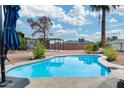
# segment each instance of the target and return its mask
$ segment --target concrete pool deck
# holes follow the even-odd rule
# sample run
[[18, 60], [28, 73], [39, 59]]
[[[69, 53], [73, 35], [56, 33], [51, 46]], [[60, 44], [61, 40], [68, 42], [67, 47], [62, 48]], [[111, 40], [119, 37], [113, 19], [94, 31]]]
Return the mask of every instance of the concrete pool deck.
[[[92, 78], [72, 78], [60, 77], [62, 78], [58, 77], [60, 78], [56, 77], [44, 78], [28, 78], [30, 82], [30, 84], [25, 87], [28, 88], [115, 88], [117, 87], [117, 83], [119, 80], [120, 79], [124, 79], [124, 66], [112, 64], [108, 62], [106, 62], [105, 57], [104, 55], [103, 57], [99, 59], [100, 63], [110, 68], [111, 68], [111, 73], [105, 76], [98, 77]], [[13, 67], [20, 65], [21, 65], [34, 62], [39, 60], [32, 60], [34, 61], [25, 62], [21, 62], [16, 64], [12, 64], [7, 66], [8, 68]]]
[[58, 78], [45, 78], [29, 79], [30, 83], [30, 84], [25, 87], [28, 88], [117, 88], [117, 83], [119, 80], [120, 79], [124, 79], [124, 74], [123, 76], [124, 70], [116, 69], [117, 70], [112, 70], [111, 74], [107, 75], [107, 76], [92, 78], [64, 78], [66, 77]]

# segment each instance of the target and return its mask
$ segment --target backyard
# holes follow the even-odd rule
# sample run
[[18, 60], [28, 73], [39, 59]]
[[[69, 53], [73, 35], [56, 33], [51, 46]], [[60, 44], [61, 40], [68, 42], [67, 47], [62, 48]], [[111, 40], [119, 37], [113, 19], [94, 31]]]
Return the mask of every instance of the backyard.
[[[115, 18], [111, 18], [111, 10], [117, 11], [123, 6], [115, 5], [101, 5], [79, 6], [76, 5], [72, 6], [67, 5], [63, 6], [62, 5], [58, 6], [23, 6], [25, 5], [10, 6], [12, 5], [6, 6], [1, 7], [1, 12], [3, 7], [6, 9], [4, 29], [0, 31], [0, 36], [1, 40], [0, 43], [1, 73], [0, 77], [1, 79], [0, 87], [15, 87], [38, 88], [55, 88], [81, 88], [111, 88], [124, 87], [124, 48], [123, 30], [116, 29], [112, 29], [111, 27], [117, 25], [118, 20], [123, 23], [119, 18], [121, 15], [114, 14]], [[12, 17], [11, 19], [16, 19], [14, 20], [8, 20]], [[10, 8], [13, 13], [10, 13]], [[117, 16], [119, 20], [115, 19]], [[16, 27], [16, 20], [17, 22], [17, 29]], [[3, 25], [1, 21], [1, 28]], [[1, 20], [2, 18], [2, 12], [1, 13]], [[14, 13], [16, 15], [10, 15]], [[19, 18], [17, 21], [17, 17]], [[13, 23], [13, 29], [12, 25]]]

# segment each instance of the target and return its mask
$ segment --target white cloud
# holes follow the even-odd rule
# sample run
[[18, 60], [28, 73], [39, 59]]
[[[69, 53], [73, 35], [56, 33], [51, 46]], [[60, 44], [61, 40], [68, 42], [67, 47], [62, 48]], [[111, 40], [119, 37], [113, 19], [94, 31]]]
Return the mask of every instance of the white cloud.
[[[82, 38], [87, 39], [85, 40], [96, 41], [100, 41], [101, 37], [101, 32], [96, 32], [92, 34], [80, 34], [79, 37]], [[117, 30], [113, 30], [109, 31], [106, 32], [106, 37], [116, 36], [120, 39], [124, 39], [124, 30], [118, 29]]]
[[78, 15], [85, 16], [86, 16], [86, 12], [83, 6], [82, 6], [77, 5], [73, 6], [73, 10], [72, 8], [67, 15], [73, 17], [80, 16]]
[[24, 23], [20, 20], [17, 20], [17, 27], [21, 27], [23, 24]]
[[95, 12], [91, 11], [93, 12], [86, 10], [86, 14], [90, 16], [96, 17], [101, 13], [98, 12], [96, 12], [94, 11]]
[[32, 35], [30, 34], [34, 31], [27, 22], [23, 22], [23, 21], [19, 19], [18, 21], [17, 19], [17, 23], [16, 30], [19, 31], [20, 31], [26, 35], [24, 36], [30, 35]]
[[117, 19], [113, 18], [112, 17], [109, 21], [109, 23], [114, 23], [118, 22]]
[[72, 29], [65, 29], [67, 30], [62, 29], [60, 30], [59, 30], [54, 33], [55, 37], [61, 38], [65, 40], [76, 40], [80, 37], [77, 36], [79, 36], [78, 32]]
[[44, 5], [40, 6], [38, 6], [34, 5], [36, 6], [32, 5], [34, 6], [21, 6], [21, 8], [20, 15], [23, 16], [32, 17], [41, 16], [45, 16], [43, 15], [49, 16], [53, 18], [57, 18], [59, 20], [69, 24], [76, 25], [83, 25], [87, 24], [87, 20], [86, 20], [85, 16], [89, 14], [89, 12], [85, 10], [83, 6], [73, 6], [73, 7], [68, 13], [64, 13], [66, 12], [60, 7], [56, 6], [42, 6]]
[[77, 31], [78, 30], [72, 29], [65, 29], [61, 28], [61, 29], [55, 31], [54, 36], [55, 37], [61, 38], [65, 40], [78, 40], [79, 38], [83, 38], [87, 40], [93, 41], [97, 41], [101, 39], [100, 38], [101, 32], [97, 32], [92, 34], [82, 34]]
[[116, 24], [112, 24], [111, 26], [112, 28], [115, 27], [119, 27], [124, 26], [124, 23], [120, 23]]
[[115, 29], [117, 30], [112, 30], [107, 32], [107, 36], [110, 37], [108, 36], [112, 37], [110, 36], [116, 36], [121, 39], [124, 39], [124, 30], [120, 29]]
[[58, 30], [62, 29], [63, 27], [62, 28], [61, 24], [56, 24], [54, 22], [51, 28], [51, 29]]
[[101, 33], [100, 32], [96, 32], [92, 34], [80, 34], [79, 36], [80, 38], [84, 38], [86, 40], [93, 41], [93, 42], [101, 40], [100, 39]]

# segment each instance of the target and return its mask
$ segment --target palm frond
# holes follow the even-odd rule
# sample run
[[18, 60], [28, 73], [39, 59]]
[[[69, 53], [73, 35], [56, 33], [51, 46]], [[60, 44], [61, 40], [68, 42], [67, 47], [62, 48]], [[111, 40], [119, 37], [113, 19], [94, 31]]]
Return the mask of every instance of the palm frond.
[[106, 12], [110, 12], [108, 11], [114, 10], [120, 7], [118, 6], [120, 5], [90, 5], [90, 6], [93, 12], [94, 11], [99, 12], [104, 10]]

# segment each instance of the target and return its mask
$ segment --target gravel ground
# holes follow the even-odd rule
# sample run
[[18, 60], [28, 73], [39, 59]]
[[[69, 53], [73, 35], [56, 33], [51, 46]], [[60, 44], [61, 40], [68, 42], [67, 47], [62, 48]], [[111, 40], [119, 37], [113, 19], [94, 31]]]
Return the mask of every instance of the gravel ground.
[[[13, 64], [26, 61], [30, 61], [28, 60], [30, 59], [34, 56], [33, 55], [31, 51], [16, 51], [12, 52], [10, 51], [8, 55], [8, 57], [11, 62], [6, 62], [7, 66], [9, 64]], [[46, 56], [60, 55], [65, 54], [76, 54], [80, 53], [84, 54], [84, 51], [82, 50], [60, 50], [62, 51], [57, 52], [59, 51], [53, 52], [55, 51], [51, 52], [46, 52]]]

